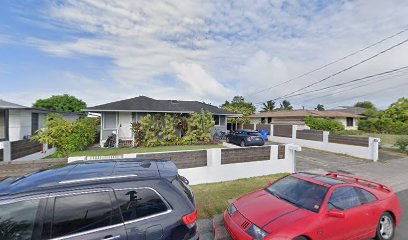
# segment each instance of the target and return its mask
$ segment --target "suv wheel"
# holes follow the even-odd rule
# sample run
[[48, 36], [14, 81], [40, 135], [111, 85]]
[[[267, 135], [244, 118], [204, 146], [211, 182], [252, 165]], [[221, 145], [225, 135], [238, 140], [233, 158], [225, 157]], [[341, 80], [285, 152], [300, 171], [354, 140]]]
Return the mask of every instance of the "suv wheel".
[[245, 147], [246, 145], [245, 141], [243, 140], [241, 140], [240, 145], [241, 147]]
[[379, 220], [376, 232], [376, 239], [379, 240], [389, 240], [393, 239], [395, 232], [394, 218], [393, 217], [390, 213], [386, 212], [384, 212], [381, 216]]

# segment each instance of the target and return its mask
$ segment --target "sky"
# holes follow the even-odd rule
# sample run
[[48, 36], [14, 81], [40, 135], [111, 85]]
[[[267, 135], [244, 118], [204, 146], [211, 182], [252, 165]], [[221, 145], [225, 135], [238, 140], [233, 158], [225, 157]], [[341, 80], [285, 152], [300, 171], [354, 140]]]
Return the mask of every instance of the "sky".
[[[160, 99], [196, 100], [218, 105], [238, 94], [259, 106], [266, 100], [275, 99], [314, 83], [408, 39], [408, 4], [406, 0], [364, 0], [360, 1], [332, 0], [289, 1], [271, 0], [250, 1], [242, 0], [170, 1], [140, 0], [136, 1], [92, 0], [43, 1], [27, 0], [5, 0], [0, 3], [0, 99], [30, 106], [37, 99], [67, 93], [84, 100], [91, 106], [142, 95]], [[296, 108], [312, 109], [319, 103], [329, 108], [344, 105], [351, 105], [357, 101], [370, 100], [383, 109], [400, 97], [408, 97], [408, 70], [383, 78], [288, 98]], [[344, 72], [312, 86], [300, 92], [308, 91], [402, 67], [408, 65], [408, 43], [405, 43]], [[357, 51], [397, 33], [401, 33], [372, 47], [315, 72], [281, 85], [277, 85]]]

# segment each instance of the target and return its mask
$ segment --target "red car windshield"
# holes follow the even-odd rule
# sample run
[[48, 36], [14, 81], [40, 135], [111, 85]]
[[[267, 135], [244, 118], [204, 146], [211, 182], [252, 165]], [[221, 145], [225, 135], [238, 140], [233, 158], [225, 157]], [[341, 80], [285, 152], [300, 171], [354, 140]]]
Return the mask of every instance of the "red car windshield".
[[288, 176], [276, 182], [267, 188], [265, 189], [274, 196], [299, 207], [305, 209], [318, 213], [328, 190], [328, 188], [324, 186], [307, 181], [292, 176]]

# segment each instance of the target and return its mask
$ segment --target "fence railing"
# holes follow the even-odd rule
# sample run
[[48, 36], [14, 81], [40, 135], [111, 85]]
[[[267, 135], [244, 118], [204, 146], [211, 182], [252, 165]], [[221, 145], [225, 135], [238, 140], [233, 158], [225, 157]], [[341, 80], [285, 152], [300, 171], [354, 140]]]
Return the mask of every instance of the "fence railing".
[[323, 131], [313, 130], [297, 130], [296, 134], [296, 138], [301, 139], [307, 140], [318, 141], [322, 142], [323, 140]]

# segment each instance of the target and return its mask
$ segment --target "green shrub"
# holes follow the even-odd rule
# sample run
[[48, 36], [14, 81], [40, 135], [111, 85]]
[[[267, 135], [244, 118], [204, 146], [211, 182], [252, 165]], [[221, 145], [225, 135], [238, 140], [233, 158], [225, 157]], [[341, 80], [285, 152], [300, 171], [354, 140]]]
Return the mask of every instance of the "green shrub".
[[407, 150], [408, 144], [408, 136], [404, 136], [406, 137], [401, 137], [396, 140], [395, 146], [399, 148], [399, 150], [403, 152], [407, 152], [408, 154], [408, 148]]
[[99, 119], [95, 118], [82, 118], [72, 123], [64, 119], [61, 115], [57, 114], [50, 114], [47, 119], [45, 124], [47, 128], [37, 131], [36, 135], [34, 135], [32, 139], [41, 143], [42, 144], [48, 144], [52, 146], [57, 147], [56, 157], [68, 157], [70, 152], [80, 151], [84, 149], [91, 144], [95, 143], [98, 132]]
[[142, 141], [143, 146], [152, 147], [162, 145], [160, 144], [159, 135], [162, 124], [162, 120], [161, 115], [158, 114], [154, 115], [147, 114], [146, 116], [142, 118], [140, 122], [142, 131], [144, 132], [144, 137]]
[[200, 113], [194, 113], [187, 119], [188, 125], [188, 129], [186, 135], [184, 139], [191, 144], [195, 143], [200, 141], [207, 142], [212, 140], [212, 136], [210, 132], [214, 127], [215, 123], [210, 112], [202, 110]]
[[134, 143], [135, 147], [142, 146], [143, 140], [145, 136], [145, 132], [143, 130], [141, 126], [141, 123], [137, 122], [132, 122], [131, 125], [131, 130], [133, 134], [134, 138]]
[[345, 128], [343, 124], [334, 120], [325, 119], [315, 118], [311, 116], [307, 116], [305, 120], [306, 125], [315, 130], [320, 130], [334, 132], [343, 131]]

